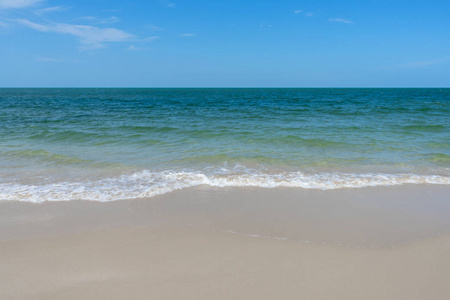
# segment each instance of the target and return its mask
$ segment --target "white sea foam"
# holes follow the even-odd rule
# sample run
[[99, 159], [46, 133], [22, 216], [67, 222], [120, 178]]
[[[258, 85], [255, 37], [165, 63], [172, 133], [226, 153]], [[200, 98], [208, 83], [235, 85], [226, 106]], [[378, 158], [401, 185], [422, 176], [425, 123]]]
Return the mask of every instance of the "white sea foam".
[[109, 201], [150, 197], [181, 189], [203, 185], [213, 187], [259, 187], [266, 188], [287, 187], [324, 190], [346, 188], [360, 188], [372, 186], [383, 186], [409, 184], [441, 184], [446, 185], [450, 184], [450, 177], [437, 175], [399, 174], [363, 174], [341, 173], [328, 173], [308, 174], [300, 172], [285, 172], [274, 174], [255, 172], [238, 173], [229, 171], [208, 172], [168, 171], [156, 172], [146, 170], [135, 173], [93, 181], [63, 182], [48, 183], [37, 185], [23, 184], [15, 182], [6, 182], [0, 183], [0, 200], [12, 200], [33, 202], [79, 200]]

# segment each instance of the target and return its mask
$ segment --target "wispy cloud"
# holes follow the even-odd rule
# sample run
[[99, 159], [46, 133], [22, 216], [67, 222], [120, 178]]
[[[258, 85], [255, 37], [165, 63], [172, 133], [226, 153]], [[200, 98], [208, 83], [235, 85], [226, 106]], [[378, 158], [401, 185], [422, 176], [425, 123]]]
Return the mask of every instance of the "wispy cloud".
[[54, 12], [63, 11], [70, 9], [68, 7], [60, 6], [54, 6], [52, 7], [48, 7], [36, 10], [35, 9], [35, 13], [38, 15], [41, 15]]
[[168, 0], [159, 0], [158, 2], [163, 6], [167, 7], [168, 8], [174, 8], [176, 7], [176, 3], [173, 2]]
[[145, 28], [152, 31], [164, 31], [164, 29], [160, 27], [155, 25], [149, 24], [150, 25], [146, 25]]
[[329, 21], [332, 22], [344, 23], [349, 24], [354, 24], [354, 22], [350, 20], [342, 18], [330, 18]]
[[440, 59], [432, 60], [420, 61], [403, 64], [398, 65], [394, 66], [394, 68], [401, 69], [412, 69], [430, 66], [448, 62], [449, 60], [450, 62], [450, 55], [449, 57], [445, 57]]
[[46, 1], [44, 0], [0, 0], [0, 9], [22, 8], [30, 7], [41, 2]]
[[99, 19], [99, 23], [102, 24], [108, 24], [120, 22], [120, 19], [118, 17], [112, 16], [111, 17], [102, 19]]
[[119, 18], [114, 16], [110, 16], [109, 18], [99, 18], [91, 16], [85, 16], [87, 17], [82, 17], [77, 19], [87, 20], [98, 24], [111, 24], [120, 22], [120, 20]]
[[138, 40], [141, 41], [145, 42], [148, 41], [153, 41], [161, 38], [158, 36], [151, 36], [149, 37]]
[[126, 48], [128, 51], [140, 51], [145, 50], [144, 48], [136, 47], [135, 45], [131, 45]]
[[112, 28], [102, 28], [91, 26], [67, 24], [63, 23], [47, 24], [41, 24], [22, 19], [17, 20], [17, 22], [32, 29], [43, 32], [52, 32], [71, 35], [77, 37], [80, 42], [80, 49], [86, 50], [87, 49], [96, 49], [105, 47], [107, 43], [120, 42], [125, 42], [134, 38], [134, 35], [118, 29]]
[[314, 13], [310, 12], [304, 12], [303, 10], [297, 9], [299, 10], [294, 10], [294, 14], [301, 14], [307, 17], [311, 17], [314, 16]]
[[183, 34], [179, 34], [179, 36], [184, 37], [191, 37], [195, 36], [195, 33], [181, 33]]
[[[130, 46], [126, 47], [126, 50], [131, 51], [145, 51], [149, 49], [145, 47], [143, 47], [137, 46], [133, 44], [134, 45], [128, 45]], [[141, 42], [144, 40], [137, 40], [137, 42]], [[160, 37], [155, 37], [158, 38]]]

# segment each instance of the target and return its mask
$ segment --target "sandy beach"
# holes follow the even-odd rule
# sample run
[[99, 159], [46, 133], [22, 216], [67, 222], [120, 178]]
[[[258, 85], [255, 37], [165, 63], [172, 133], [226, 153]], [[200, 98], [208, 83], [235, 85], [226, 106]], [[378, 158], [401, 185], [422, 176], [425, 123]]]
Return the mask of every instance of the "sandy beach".
[[327, 191], [290, 189], [214, 189], [200, 188], [178, 191], [155, 198], [103, 203], [86, 201], [48, 202], [40, 204], [9, 202], [0, 202], [0, 299], [449, 299], [450, 251], [450, 211], [447, 186], [413, 185], [397, 187], [381, 187]]

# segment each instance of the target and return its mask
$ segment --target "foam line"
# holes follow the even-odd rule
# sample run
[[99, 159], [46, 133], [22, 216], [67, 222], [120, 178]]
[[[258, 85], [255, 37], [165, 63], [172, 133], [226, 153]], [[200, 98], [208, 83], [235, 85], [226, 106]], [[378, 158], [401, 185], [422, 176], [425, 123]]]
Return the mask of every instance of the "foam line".
[[145, 170], [136, 173], [93, 181], [65, 182], [56, 182], [37, 185], [32, 185], [10, 182], [0, 183], [0, 200], [10, 200], [34, 202], [78, 200], [109, 201], [151, 197], [186, 188], [203, 185], [214, 187], [258, 187], [267, 188], [288, 187], [308, 189], [318, 189], [325, 190], [347, 188], [360, 188], [372, 186], [386, 186], [408, 184], [450, 184], [450, 177], [437, 175], [399, 174], [383, 174], [379, 173], [369, 174], [337, 173], [329, 173], [307, 174], [300, 172], [289, 172], [270, 174], [257, 171], [242, 173], [236, 173], [229, 171], [223, 171], [210, 173], [181, 171], [172, 171], [156, 172]]

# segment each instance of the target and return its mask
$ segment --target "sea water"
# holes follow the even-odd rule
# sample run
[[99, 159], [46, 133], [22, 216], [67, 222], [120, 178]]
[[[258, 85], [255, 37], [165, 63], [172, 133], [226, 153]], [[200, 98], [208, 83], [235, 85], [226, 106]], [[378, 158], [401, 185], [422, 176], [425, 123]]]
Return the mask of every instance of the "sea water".
[[273, 188], [284, 187], [324, 189], [355, 188], [383, 185], [418, 184], [450, 184], [450, 89], [180, 89], [0, 89], [0, 200], [14, 200], [40, 202], [84, 199], [104, 201], [150, 197], [180, 189], [197, 186], [211, 187], [248, 186]]

